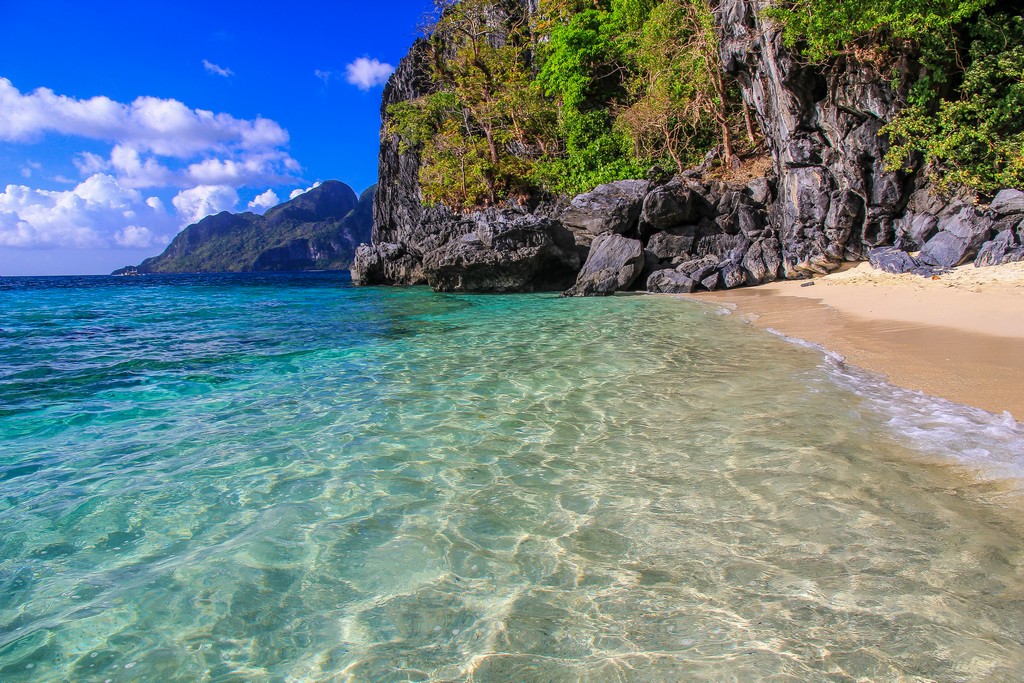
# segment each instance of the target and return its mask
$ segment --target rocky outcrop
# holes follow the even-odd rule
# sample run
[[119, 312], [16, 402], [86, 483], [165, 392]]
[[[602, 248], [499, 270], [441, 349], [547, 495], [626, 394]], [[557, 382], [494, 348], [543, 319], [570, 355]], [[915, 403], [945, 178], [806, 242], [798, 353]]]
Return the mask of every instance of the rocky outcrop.
[[260, 215], [249, 212], [238, 214], [226, 212], [207, 217], [181, 231], [161, 255], [147, 259], [133, 270], [142, 273], [255, 272], [347, 269], [353, 261], [357, 246], [368, 239], [371, 230], [374, 188], [370, 188], [358, 198], [349, 186], [337, 181], [326, 181], [311, 190]]
[[[943, 200], [921, 190], [912, 196], [907, 213], [899, 222], [896, 246], [871, 251], [870, 261], [874, 267], [894, 273], [909, 272], [929, 276], [972, 261], [978, 267], [1024, 261], [1024, 192], [1017, 190], [1002, 190], [986, 208], [960, 199], [945, 206]], [[910, 253], [920, 248], [916, 256]]]
[[572, 281], [580, 266], [572, 234], [557, 221], [533, 215], [507, 211], [490, 210], [463, 217], [452, 216], [451, 220], [461, 228], [463, 235], [425, 254], [422, 260], [422, 270], [427, 283], [437, 291], [498, 293], [513, 292], [548, 291], [563, 288]]
[[[870, 248], [893, 243], [895, 220], [904, 212], [913, 179], [885, 170], [883, 159], [889, 147], [886, 138], [878, 133], [900, 110], [899, 96], [890, 85], [890, 74], [881, 75], [873, 67], [850, 58], [839, 59], [826, 70], [806, 64], [785, 47], [780, 30], [760, 17], [769, 0], [722, 0], [716, 13], [721, 35], [720, 51], [725, 70], [740, 82], [743, 97], [752, 108], [770, 150], [778, 179], [778, 200], [772, 211], [772, 222], [777, 226], [782, 244], [785, 273], [789, 277], [830, 272], [844, 260], [860, 260]], [[902, 60], [893, 67], [901, 83], [908, 82], [912, 67], [910, 60]]]
[[[378, 163], [378, 190], [375, 198], [372, 243], [376, 245], [388, 244], [403, 245], [409, 255], [419, 252], [419, 229], [424, 212], [421, 200], [419, 178], [420, 156], [415, 148], [403, 148], [397, 136], [384, 125], [381, 129]], [[382, 120], [386, 120], [387, 108], [393, 104], [414, 99], [430, 92], [428, 43], [420, 38], [413, 45], [407, 55], [403, 58], [385, 86], [381, 107]], [[357, 266], [363, 273], [371, 270], [369, 262], [361, 265], [357, 260]], [[418, 284], [403, 279], [389, 282], [395, 284]], [[377, 284], [376, 280], [364, 284]]]
[[[455, 227], [458, 222], [450, 220], [446, 210], [423, 207], [419, 180], [420, 154], [416, 148], [400, 144], [398, 136], [389, 131], [386, 123], [381, 127], [378, 167], [378, 191], [374, 207], [372, 246], [358, 251], [353, 268], [353, 281], [359, 284], [413, 285], [427, 283], [421, 260], [427, 253], [463, 236], [465, 226]], [[387, 121], [387, 108], [394, 104], [415, 99], [431, 93], [433, 86], [429, 77], [432, 59], [445, 54], [443, 39], [436, 40], [433, 46], [425, 39], [418, 39], [401, 61], [385, 87], [381, 105], [382, 120]], [[489, 10], [487, 21], [494, 30], [489, 33], [489, 40], [496, 44], [503, 43], [502, 28], [511, 21], [537, 11], [537, 0], [520, 0], [506, 3], [497, 3]]]
[[589, 192], [576, 196], [561, 214], [561, 222], [574, 233], [578, 244], [589, 246], [594, 237], [607, 233], [623, 234], [635, 231], [651, 184], [643, 180], [623, 180], [602, 185]]
[[626, 238], [612, 230], [602, 234], [593, 240], [587, 260], [579, 274], [573, 287], [563, 293], [563, 296], [604, 296], [629, 288], [639, 276], [644, 267], [644, 254], [643, 245], [639, 240]]
[[964, 206], [955, 211], [947, 211], [940, 215], [937, 226], [939, 231], [925, 243], [918, 257], [919, 261], [926, 265], [944, 268], [956, 267], [973, 259], [983, 244], [991, 237], [992, 221], [982, 214], [974, 206]]
[[[485, 240], [493, 214], [481, 212], [464, 216], [421, 205], [418, 181], [419, 157], [383, 128], [373, 243], [359, 249], [352, 275], [358, 284], [428, 284], [447, 291], [509, 291], [554, 286], [571, 260], [561, 253], [569, 243], [554, 232], [556, 222], [567, 228], [583, 267], [568, 295], [602, 295], [638, 286], [664, 293], [762, 284], [782, 277], [801, 278], [831, 272], [844, 261], [868, 260], [887, 271], [933, 274], [969, 261], [982, 265], [1021, 259], [1024, 191], [1002, 191], [988, 207], [978, 207], [964, 197], [942, 198], [931, 191], [918, 170], [888, 172], [884, 164], [889, 142], [880, 132], [902, 109], [904, 89], [918, 74], [913, 55], [891, 52], [885, 69], [851, 56], [838, 57], [825, 66], [811, 65], [785, 46], [779, 28], [762, 18], [770, 0], [723, 0], [715, 5], [723, 68], [738, 81], [772, 159], [772, 171], [744, 185], [703, 179], [699, 168], [668, 180], [618, 180], [564, 201], [560, 212], [549, 203], [529, 210], [544, 228], [505, 250]], [[423, 95], [430, 89], [427, 45], [416, 42], [386, 88], [383, 106]], [[531, 1], [497, 6], [489, 21], [500, 25], [513, 11], [536, 11]], [[549, 279], [536, 269], [541, 262], [557, 269]]]

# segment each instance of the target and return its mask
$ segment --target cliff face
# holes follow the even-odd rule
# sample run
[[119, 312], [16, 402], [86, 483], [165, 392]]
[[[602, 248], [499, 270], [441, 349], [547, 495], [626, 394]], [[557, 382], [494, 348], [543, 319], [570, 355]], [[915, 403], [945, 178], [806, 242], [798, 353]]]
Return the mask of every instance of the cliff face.
[[[381, 127], [377, 195], [375, 200], [372, 244], [366, 245], [357, 252], [352, 271], [356, 284], [395, 284], [402, 285], [425, 284], [428, 279], [423, 269], [424, 256], [475, 230], [474, 224], [490, 220], [482, 213], [477, 214], [477, 222], [470, 216], [468, 220], [443, 208], [423, 207], [419, 181], [420, 157], [415, 149], [400, 150], [399, 137], [389, 132], [386, 124]], [[381, 110], [382, 120], [386, 120], [388, 106], [432, 93], [430, 69], [431, 50], [426, 40], [418, 39], [393, 73], [384, 90]], [[537, 11], [537, 0], [514, 0], [489, 10], [487, 22], [494, 30], [491, 39], [501, 43], [501, 28], [509, 19], [511, 13], [532, 13]], [[444, 44], [438, 46], [436, 54], [444, 55]]]
[[[884, 170], [883, 159], [888, 149], [887, 139], [878, 132], [898, 114], [900, 105], [889, 81], [870, 66], [843, 59], [826, 71], [802, 64], [783, 44], [781, 32], [759, 20], [759, 13], [770, 4], [764, 0], [722, 0], [716, 15], [721, 35], [720, 50], [724, 68], [740, 82], [744, 99], [753, 109], [772, 156], [778, 187], [778, 199], [771, 212], [782, 237], [785, 272], [788, 277], [832, 271], [844, 260], [860, 260], [870, 248], [892, 243], [895, 236], [894, 222], [906, 208], [913, 180]], [[902, 82], [907, 82], [912, 65], [905, 61], [895, 67]]]
[[[868, 260], [924, 274], [968, 261], [981, 251], [987, 263], [1024, 255], [1024, 214], [979, 209], [968, 202], [939, 199], [929, 190], [921, 172], [888, 172], [883, 165], [889, 142], [879, 131], [900, 112], [902, 95], [892, 84], [913, 82], [917, 65], [906, 55], [880, 73], [875, 66], [847, 57], [825, 66], [809, 65], [784, 46], [781, 31], [760, 19], [769, 0], [720, 0], [715, 7], [723, 69], [737, 79], [771, 155], [772, 172], [746, 185], [702, 180], [697, 170], [655, 186], [630, 180], [606, 185], [557, 206], [509, 209], [501, 224], [530, 225], [532, 239], [562, 244], [557, 227], [571, 230], [583, 269], [571, 294], [604, 294], [639, 285], [653, 291], [687, 291], [758, 284], [781, 277], [796, 278], [827, 273], [845, 261]], [[398, 139], [382, 131], [379, 173], [382, 188], [377, 197], [372, 245], [360, 246], [352, 272], [355, 284], [423, 284], [466, 291], [509, 291], [515, 287], [501, 274], [514, 261], [521, 266], [522, 249], [466, 249], [457, 245], [474, 240], [480, 226], [494, 225], [493, 211], [457, 216], [443, 209], [425, 209], [420, 202], [418, 153], [400, 152]], [[384, 106], [426, 94], [429, 88], [426, 44], [418, 42], [399, 66], [385, 91]], [[881, 251], [890, 245], [909, 251], [921, 250], [921, 258]], [[495, 289], [480, 272], [495, 267]], [[461, 279], [452, 273], [460, 268], [475, 275]], [[520, 285], [527, 290], [538, 287], [536, 278]], [[520, 9], [536, 11], [529, 2]]]
[[238, 214], [225, 212], [207, 217], [181, 231], [161, 255], [147, 259], [135, 269], [141, 273], [244, 272], [344, 269], [351, 265], [357, 245], [370, 239], [374, 188], [370, 188], [359, 198], [348, 185], [337, 181], [328, 181], [295, 198], [270, 209], [262, 216], [249, 212]]

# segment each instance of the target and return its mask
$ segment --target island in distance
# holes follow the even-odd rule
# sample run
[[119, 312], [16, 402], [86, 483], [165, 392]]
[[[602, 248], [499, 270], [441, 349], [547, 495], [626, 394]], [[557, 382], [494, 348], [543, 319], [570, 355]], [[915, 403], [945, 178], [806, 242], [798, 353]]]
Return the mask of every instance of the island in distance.
[[373, 200], [375, 187], [368, 188], [360, 197], [344, 182], [329, 180], [261, 215], [250, 212], [235, 214], [224, 212], [207, 217], [183, 229], [160, 255], [146, 259], [137, 266], [130, 266], [114, 271], [113, 275], [160, 273], [258, 272], [349, 269], [358, 245], [370, 241], [373, 219]]

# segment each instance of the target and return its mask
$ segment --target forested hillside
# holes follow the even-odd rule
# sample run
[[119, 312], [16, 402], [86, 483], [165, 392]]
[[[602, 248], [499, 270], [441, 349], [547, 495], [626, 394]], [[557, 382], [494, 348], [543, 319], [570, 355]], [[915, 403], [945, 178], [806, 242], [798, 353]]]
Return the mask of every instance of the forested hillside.
[[[543, 0], [527, 3], [515, 0], [464, 0], [440, 4], [427, 39], [429, 94], [388, 106], [385, 131], [399, 136], [404, 149], [414, 149], [420, 155], [419, 178], [424, 202], [463, 210], [546, 193], [571, 195], [615, 179], [643, 177], [655, 165], [672, 174], [698, 164], [712, 151], [726, 173], [744, 157], [764, 152], [762, 133], [721, 58], [717, 0]], [[853, 59], [889, 79], [902, 112], [880, 130], [893, 141], [885, 161], [889, 171], [925, 167], [928, 177], [943, 190], [971, 189], [984, 194], [1024, 183], [1024, 25], [1020, 3], [985, 0], [786, 0], [762, 6], [760, 20], [781, 27], [786, 44], [805, 62], [824, 71]]]

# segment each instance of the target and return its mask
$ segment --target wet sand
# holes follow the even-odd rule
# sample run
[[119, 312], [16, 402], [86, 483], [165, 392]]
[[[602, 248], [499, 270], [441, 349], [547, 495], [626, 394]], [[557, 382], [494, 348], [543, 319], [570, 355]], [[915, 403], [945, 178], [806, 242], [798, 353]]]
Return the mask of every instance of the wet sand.
[[997, 413], [1008, 412], [1019, 421], [1024, 420], [1024, 263], [978, 269], [967, 265], [935, 280], [913, 275], [893, 275], [874, 270], [867, 263], [815, 280], [812, 287], [800, 281], [777, 282], [760, 287], [691, 295], [698, 300], [735, 304], [738, 313], [756, 325], [819, 344], [846, 357], [849, 363], [887, 376], [894, 384]]

